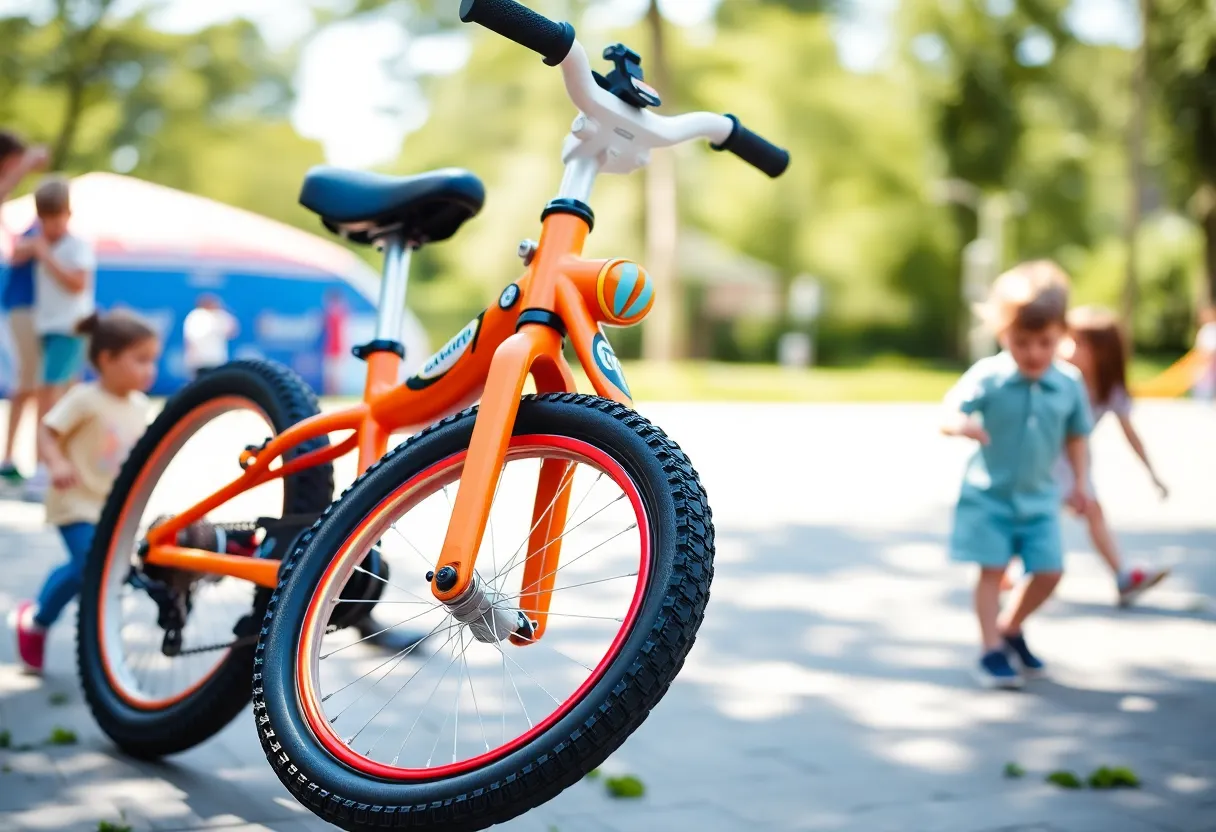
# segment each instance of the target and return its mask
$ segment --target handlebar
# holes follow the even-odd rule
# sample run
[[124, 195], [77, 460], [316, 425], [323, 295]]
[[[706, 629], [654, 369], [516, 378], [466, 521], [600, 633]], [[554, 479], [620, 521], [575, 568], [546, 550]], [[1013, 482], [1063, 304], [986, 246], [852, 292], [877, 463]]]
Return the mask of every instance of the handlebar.
[[762, 137], [744, 127], [736, 116], [727, 113], [726, 117], [733, 123], [732, 131], [725, 141], [710, 146], [717, 151], [730, 151], [772, 178], [776, 178], [783, 174], [788, 167], [790, 159], [789, 151], [774, 145]]
[[669, 146], [700, 137], [709, 139], [714, 150], [731, 152], [771, 177], [776, 178], [786, 171], [790, 160], [789, 152], [774, 145], [742, 125], [737, 117], [703, 113], [692, 113], [674, 117], [667, 117], [632, 107], [598, 86], [594, 78], [585, 52], [577, 42], [573, 26], [566, 22], [556, 22], [513, 0], [461, 0], [460, 17], [463, 22], [479, 24], [541, 55], [549, 66], [561, 65], [570, 97], [578, 108], [592, 118], [605, 113], [620, 118], [628, 118], [644, 130], [653, 147]]
[[548, 65], [557, 66], [566, 58], [575, 40], [575, 30], [571, 24], [552, 20], [513, 0], [462, 0], [460, 7], [460, 19], [466, 23], [476, 23], [540, 54]]

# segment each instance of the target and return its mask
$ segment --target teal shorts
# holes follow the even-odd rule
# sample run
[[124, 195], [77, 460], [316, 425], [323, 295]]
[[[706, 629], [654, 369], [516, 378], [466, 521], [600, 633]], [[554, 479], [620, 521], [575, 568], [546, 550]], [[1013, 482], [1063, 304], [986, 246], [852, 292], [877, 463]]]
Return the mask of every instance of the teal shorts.
[[86, 339], [75, 336], [60, 334], [43, 334], [41, 340], [43, 353], [42, 368], [42, 383], [47, 386], [55, 386], [67, 384], [77, 379], [83, 371], [86, 348]]
[[964, 494], [957, 505], [951, 544], [951, 557], [954, 561], [976, 563], [983, 567], [999, 569], [1005, 568], [1015, 556], [1020, 557], [1028, 574], [1063, 572], [1063, 549], [1059, 513], [1017, 518], [1013, 511], [995, 503]]

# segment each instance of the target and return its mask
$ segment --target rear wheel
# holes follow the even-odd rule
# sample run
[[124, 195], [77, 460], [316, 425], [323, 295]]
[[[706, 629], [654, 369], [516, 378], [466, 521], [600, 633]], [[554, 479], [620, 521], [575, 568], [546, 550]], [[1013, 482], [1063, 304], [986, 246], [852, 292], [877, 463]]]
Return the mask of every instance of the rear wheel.
[[[255, 658], [254, 711], [263, 748], [285, 786], [322, 818], [347, 830], [398, 828], [478, 830], [518, 815], [555, 796], [605, 759], [638, 727], [675, 679], [703, 618], [712, 573], [713, 529], [704, 491], [686, 456], [663, 433], [633, 411], [599, 398], [563, 394], [525, 398], [521, 405], [476, 568], [476, 591], [459, 611], [435, 602], [426, 574], [436, 562], [462, 472], [476, 412], [466, 411], [412, 438], [363, 476], [300, 541], [285, 563], [269, 608]], [[418, 628], [430, 634], [423, 642], [386, 658], [369, 652], [362, 639], [326, 626], [334, 608], [343, 604], [373, 549], [392, 568], [377, 601], [389, 626]], [[547, 563], [526, 579], [528, 540], [565, 503], [564, 532], [549, 544]], [[551, 585], [547, 625], [535, 632], [538, 606], [527, 590]], [[552, 496], [533, 505], [538, 483], [548, 478]]]
[[[230, 722], [248, 704], [255, 637], [270, 593], [242, 580], [143, 565], [139, 551], [151, 524], [197, 502], [238, 476], [240, 451], [320, 411], [314, 393], [292, 370], [263, 360], [230, 363], [188, 385], [172, 398], [131, 452], [103, 510], [86, 568], [79, 605], [78, 664], [86, 698], [102, 730], [125, 751], [138, 757], [154, 757], [185, 750], [209, 738]], [[302, 516], [304, 528], [331, 503], [333, 488], [333, 467], [326, 463], [238, 495], [180, 534], [182, 545], [250, 556], [281, 556], [293, 541], [278, 539], [291, 524], [262, 527], [257, 518]], [[289, 459], [329, 443], [324, 437], [303, 444], [286, 455]]]

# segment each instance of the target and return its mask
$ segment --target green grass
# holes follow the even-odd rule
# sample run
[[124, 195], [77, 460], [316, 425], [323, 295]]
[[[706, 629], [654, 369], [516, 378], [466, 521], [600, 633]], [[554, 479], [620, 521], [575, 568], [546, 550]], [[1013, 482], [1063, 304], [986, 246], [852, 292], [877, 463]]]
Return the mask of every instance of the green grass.
[[68, 694], [63, 692], [56, 692], [49, 695], [48, 702], [51, 706], [62, 706], [66, 705], [70, 702], [70, 698]]
[[[624, 373], [635, 401], [841, 402], [933, 402], [941, 399], [961, 375], [963, 368], [888, 357], [855, 367], [818, 367], [807, 369], [789, 369], [773, 365], [702, 362], [682, 362], [666, 366], [642, 362], [624, 362]], [[1129, 382], [1134, 383], [1152, 378], [1169, 366], [1170, 361], [1151, 357], [1135, 359], [1129, 369]], [[581, 370], [576, 368], [579, 390], [590, 390], [590, 386]]]
[[55, 746], [75, 745], [78, 740], [77, 735], [73, 730], [57, 726], [53, 727], [49, 736], [46, 741], [46, 745]]
[[[788, 369], [773, 365], [690, 362], [663, 365], [641, 362], [625, 362], [623, 370], [635, 401], [841, 402], [894, 402], [939, 400], [961, 374], [954, 369], [917, 365], [889, 366], [875, 365], [853, 368]], [[590, 384], [580, 370], [575, 370], [579, 390], [590, 391]]]
[[1156, 356], [1146, 356], [1138, 355], [1132, 359], [1128, 369], [1129, 383], [1134, 384], [1150, 380], [1161, 373], [1173, 364], [1175, 359]]
[[12, 741], [11, 733], [9, 730], [5, 729], [0, 731], [0, 749], [6, 749], [11, 747]]
[[615, 777], [609, 777], [604, 780], [605, 787], [610, 797], [618, 799], [635, 799], [643, 797], [645, 793], [644, 784], [636, 777], [629, 775]]
[[[687, 402], [710, 401], [735, 402], [938, 402], [961, 375], [964, 367], [887, 356], [852, 367], [818, 367], [807, 369], [789, 369], [769, 364], [743, 364], [701, 361], [688, 361], [665, 365], [637, 361], [623, 362], [624, 375], [636, 402]], [[1172, 364], [1171, 360], [1155, 357], [1136, 357], [1129, 368], [1130, 384], [1151, 379]], [[581, 369], [576, 364], [573, 368], [578, 390], [591, 393], [592, 387]], [[352, 400], [332, 399], [334, 405], [349, 404]]]
[[1015, 762], [1008, 762], [1005, 766], [1003, 772], [1005, 778], [1016, 779], [1024, 777], [1026, 772], [1022, 766]]
[[1046, 781], [1065, 789], [1078, 789], [1082, 788], [1082, 783], [1075, 773], [1066, 770], [1054, 771], [1046, 777]]
[[131, 832], [132, 828], [128, 825], [121, 823], [116, 823], [103, 820], [98, 823], [98, 832]]
[[1102, 766], [1093, 772], [1088, 779], [1088, 783], [1091, 788], [1101, 790], [1123, 788], [1136, 788], [1140, 787], [1140, 781], [1136, 774], [1129, 767], [1112, 767]]

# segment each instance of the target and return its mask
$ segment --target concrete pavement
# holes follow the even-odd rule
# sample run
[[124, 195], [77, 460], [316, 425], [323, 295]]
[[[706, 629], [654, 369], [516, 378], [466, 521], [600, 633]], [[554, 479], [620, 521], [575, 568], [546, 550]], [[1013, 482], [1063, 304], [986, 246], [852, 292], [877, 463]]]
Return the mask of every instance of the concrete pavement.
[[[1028, 634], [1052, 668], [1052, 678], [1019, 693], [977, 692], [966, 674], [976, 654], [968, 570], [948, 564], [943, 543], [967, 445], [934, 435], [934, 409], [920, 406], [654, 405], [642, 410], [685, 446], [706, 482], [718, 531], [717, 575], [706, 623], [684, 670], [664, 702], [604, 769], [639, 776], [648, 789], [641, 801], [610, 801], [601, 783], [586, 781], [504, 829], [615, 832], [675, 830], [1070, 830], [1216, 830], [1216, 566], [1216, 411], [1184, 403], [1145, 403], [1136, 417], [1173, 496], [1161, 504], [1112, 423], [1095, 437], [1099, 493], [1130, 559], [1174, 568], [1170, 580], [1131, 611], [1114, 610], [1112, 584], [1077, 523], [1068, 523], [1069, 570], [1059, 594]], [[103, 819], [143, 830], [237, 829], [295, 831], [328, 829], [287, 796], [263, 758], [247, 715], [208, 744], [159, 765], [134, 762], [117, 755], [92, 723], [75, 680], [72, 626], [53, 633], [48, 676], [40, 682], [16, 673], [10, 636], [0, 634], [0, 726], [22, 750], [0, 750], [0, 830], [95, 830]], [[61, 557], [57, 537], [42, 526], [38, 506], [0, 501], [0, 611], [34, 592], [46, 569]], [[1065, 792], [1043, 782], [1046, 773], [1064, 767], [1083, 775], [1100, 765], [1129, 765], [1143, 779], [1141, 790]], [[43, 746], [56, 725], [76, 731], [76, 745]], [[1006, 780], [1001, 771], [1010, 760], [1027, 769], [1024, 779]]]

